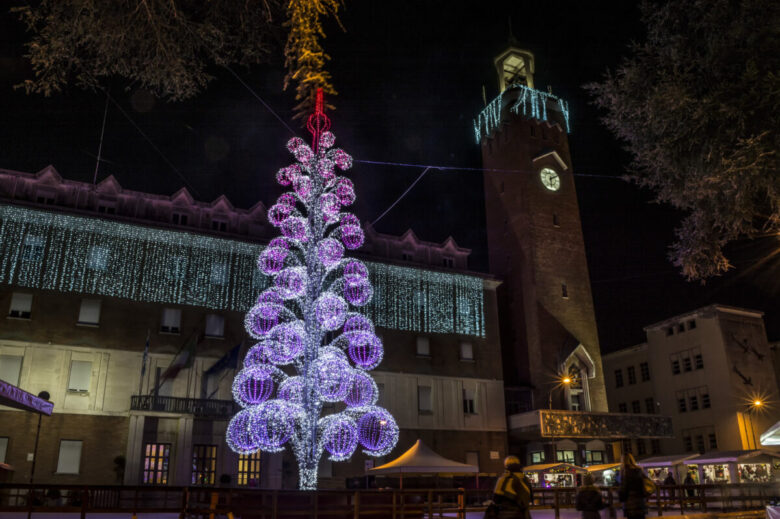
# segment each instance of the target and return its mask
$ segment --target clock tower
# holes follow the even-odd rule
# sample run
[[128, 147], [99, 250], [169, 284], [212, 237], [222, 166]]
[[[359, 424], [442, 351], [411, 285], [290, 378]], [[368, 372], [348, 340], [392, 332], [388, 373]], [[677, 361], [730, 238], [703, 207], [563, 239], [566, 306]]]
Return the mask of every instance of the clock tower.
[[[569, 116], [567, 103], [554, 95], [534, 89], [534, 54], [511, 45], [495, 59], [500, 93], [474, 120], [475, 137], [482, 150], [487, 231], [490, 271], [504, 280], [499, 293], [500, 322], [509, 414], [548, 407], [586, 411], [608, 411], [596, 323], [568, 140]], [[559, 383], [567, 375], [571, 383]]]

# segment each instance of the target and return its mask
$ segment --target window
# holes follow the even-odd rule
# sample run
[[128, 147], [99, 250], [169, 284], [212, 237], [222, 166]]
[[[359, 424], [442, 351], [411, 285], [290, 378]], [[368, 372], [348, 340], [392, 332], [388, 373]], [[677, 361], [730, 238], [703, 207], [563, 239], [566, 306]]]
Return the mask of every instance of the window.
[[535, 138], [536, 134], [534, 125], [531, 125], [530, 128], [530, 136]]
[[644, 439], [640, 438], [636, 439], [636, 447], [637, 455], [642, 456], [646, 454], [646, 445]]
[[420, 414], [430, 414], [433, 412], [432, 399], [432, 388], [429, 386], [418, 386], [418, 410]]
[[709, 433], [708, 438], [709, 443], [709, 447], [711, 450], [715, 450], [719, 447], [718, 446], [716, 435], [715, 433]]
[[469, 361], [474, 360], [472, 343], [468, 342], [460, 342], [460, 361]]
[[698, 399], [697, 395], [691, 395], [689, 398], [690, 409], [691, 411], [695, 411], [699, 409], [698, 400]]
[[237, 476], [237, 484], [240, 486], [248, 486], [256, 488], [260, 487], [261, 454], [259, 451], [252, 454], [243, 454], [239, 455]]
[[684, 398], [678, 398], [678, 411], [682, 413], [687, 411], [686, 404], [686, 399]]
[[687, 353], [682, 356], [683, 366], [683, 371], [688, 372], [692, 371], [692, 364], [690, 356]]
[[694, 320], [690, 320], [687, 322], [688, 330], [691, 330], [696, 328], [696, 321]]
[[558, 215], [555, 213], [553, 213], [553, 226], [556, 227], [560, 227]]
[[417, 337], [416, 352], [416, 356], [426, 357], [430, 357], [430, 342], [429, 337], [419, 336]]
[[618, 409], [620, 413], [627, 413], [627, 404], [625, 403], [619, 403], [618, 405]]
[[464, 388], [462, 392], [463, 396], [463, 410], [464, 414], [477, 414], [475, 402], [476, 398], [475, 391], [471, 389]]
[[217, 449], [217, 445], [201, 445], [197, 444], [193, 446], [192, 471], [192, 484], [197, 485], [213, 485], [215, 482]]
[[694, 363], [695, 369], [703, 369], [703, 358], [701, 353], [695, 353], [694, 356]]
[[169, 275], [170, 279], [177, 280], [182, 280], [186, 277], [187, 269], [188, 264], [186, 256], [177, 255], [173, 257], [171, 263], [169, 267]]
[[179, 225], [187, 225], [188, 221], [188, 215], [186, 214], [174, 212], [172, 216], [172, 220], [174, 224]]
[[6, 461], [6, 457], [8, 441], [8, 437], [0, 437], [0, 463], [5, 463]]
[[562, 282], [561, 287], [561, 297], [565, 299], [568, 299], [569, 295], [568, 294], [568, 289], [566, 284]]
[[640, 365], [640, 369], [641, 381], [644, 382], [649, 381], [650, 377], [649, 366], [647, 362], [641, 362]]
[[43, 260], [45, 245], [45, 240], [43, 236], [33, 235], [27, 235], [25, 238], [22, 253], [22, 261], [39, 262]]
[[596, 451], [586, 450], [585, 452], [586, 464], [595, 464], [602, 463], [604, 459], [604, 451]]
[[96, 246], [91, 246], [87, 256], [87, 268], [91, 270], [98, 270], [103, 271], [107, 269], [110, 256], [110, 250], [108, 247]]
[[210, 279], [212, 284], [224, 286], [228, 283], [228, 267], [227, 263], [222, 262], [212, 263], [211, 270]]
[[82, 299], [78, 320], [78, 324], [85, 325], [98, 325], [100, 320], [101, 304], [101, 300], [97, 299]]
[[446, 256], [442, 258], [442, 263], [444, 267], [449, 268], [454, 268], [454, 258]]
[[168, 476], [170, 457], [170, 450], [171, 444], [165, 443], [146, 443], [144, 453], [143, 476], [143, 484], [149, 484], [164, 485], [168, 483]]
[[636, 374], [634, 366], [628, 366], [627, 371], [628, 383], [631, 385], [636, 384], [637, 380], [636, 378]]
[[60, 442], [58, 459], [56, 473], [61, 474], [79, 474], [80, 462], [82, 447], [82, 441], [78, 440], [61, 440]]
[[545, 459], [545, 453], [542, 451], [531, 452], [531, 463], [534, 464], [540, 463], [544, 461]]
[[212, 230], [215, 230], [221, 232], [226, 232], [227, 230], [227, 222], [223, 220], [215, 219], [213, 220], [212, 221]]
[[684, 449], [687, 453], [693, 451], [693, 447], [692, 438], [689, 436], [684, 436], [683, 439]]
[[636, 400], [637, 401], [632, 401], [632, 412], [637, 414], [641, 413], [640, 401]]
[[40, 204], [51, 205], [55, 204], [55, 195], [53, 194], [39, 194], [36, 199], [36, 202]]
[[623, 377], [621, 368], [614, 371], [615, 377], [615, 387], [618, 388], [623, 387], [624, 383], [623, 382]]
[[410, 252], [403, 252], [401, 256], [402, 260], [405, 261], [414, 261], [414, 258], [412, 253]]
[[20, 374], [23, 358], [22, 356], [0, 355], [0, 379], [12, 385], [17, 386], [19, 385]]
[[92, 362], [86, 361], [72, 360], [70, 367], [70, 373], [68, 383], [68, 391], [73, 392], [87, 392], [90, 388]]
[[696, 448], [699, 452], [700, 453], [704, 453], [705, 451], [705, 446], [704, 439], [703, 435], [696, 435]]
[[574, 463], [574, 450], [556, 450], [556, 460], [560, 462], [569, 463]]
[[479, 453], [476, 451], [467, 451], [466, 454], [466, 461], [465, 459], [466, 464], [475, 466], [479, 469]]
[[164, 333], [169, 333], [176, 334], [180, 333], [181, 321], [181, 310], [173, 308], [164, 308], [163, 310], [160, 331]]
[[220, 338], [224, 337], [224, 317], [220, 315], [213, 314], [206, 315], [205, 332], [205, 336], [215, 338]]
[[666, 335], [668, 336], [672, 336], [674, 332], [674, 328], [672, 327], [668, 327], [666, 330]]
[[105, 214], [114, 214], [116, 213], [116, 209], [115, 205], [107, 204], [103, 203], [98, 205], [98, 213]]
[[679, 323], [677, 326], [677, 332], [680, 333], [681, 333], [685, 331], [685, 324], [683, 323]]
[[654, 414], [655, 412], [655, 402], [654, 398], [650, 397], [649, 397], [645, 399], [646, 414]]
[[660, 440], [656, 439], [651, 439], [651, 454], [660, 454], [661, 449], [660, 448]]
[[711, 406], [709, 393], [702, 393], [701, 396], [702, 408], [705, 409], [709, 409]]
[[671, 357], [671, 362], [672, 374], [675, 375], [680, 374], [681, 372], [679, 356], [676, 355]]
[[9, 313], [9, 317], [23, 319], [30, 319], [31, 316], [32, 294], [14, 292], [12, 295]]

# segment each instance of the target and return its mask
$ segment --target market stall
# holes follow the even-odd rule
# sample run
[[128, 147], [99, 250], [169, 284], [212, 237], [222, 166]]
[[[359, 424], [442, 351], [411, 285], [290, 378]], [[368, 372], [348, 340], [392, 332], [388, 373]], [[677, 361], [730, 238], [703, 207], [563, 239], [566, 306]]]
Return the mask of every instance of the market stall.
[[399, 476], [399, 487], [403, 489], [403, 479], [404, 475], [418, 476], [423, 475], [435, 475], [472, 474], [478, 478], [479, 467], [450, 460], [441, 456], [424, 444], [418, 439], [414, 445], [396, 459], [380, 466], [367, 470], [368, 475], [388, 475]]
[[[637, 463], [645, 472], [649, 478], [659, 484], [663, 484], [667, 477], [671, 473], [677, 484], [682, 484], [685, 478], [687, 467], [686, 461], [698, 455], [689, 453], [687, 454], [682, 454], [652, 457], [641, 460]], [[691, 474], [695, 482], [698, 475]], [[692, 472], [696, 473], [695, 467]]]
[[534, 486], [547, 488], [560, 487], [576, 487], [579, 483], [579, 476], [589, 472], [584, 468], [567, 463], [555, 463], [553, 464], [543, 464], [526, 466], [523, 470], [524, 475], [531, 481]]
[[605, 464], [592, 465], [585, 467], [589, 473], [593, 474], [596, 486], [616, 486], [620, 480], [618, 479], [621, 463], [609, 463]]
[[768, 451], [758, 450], [748, 451], [730, 451], [720, 452], [716, 451], [702, 454], [686, 461], [690, 464], [696, 464], [698, 468], [700, 481], [704, 484], [733, 483], [749, 483], [770, 482], [776, 479], [773, 470], [773, 464], [780, 461], [780, 454]]

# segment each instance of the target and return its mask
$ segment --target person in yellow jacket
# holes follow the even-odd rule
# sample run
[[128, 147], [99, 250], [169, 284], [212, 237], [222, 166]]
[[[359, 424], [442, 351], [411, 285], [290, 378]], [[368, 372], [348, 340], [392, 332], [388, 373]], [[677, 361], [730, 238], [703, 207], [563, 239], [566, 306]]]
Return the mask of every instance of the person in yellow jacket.
[[508, 456], [504, 461], [505, 471], [497, 481], [495, 486], [493, 500], [498, 509], [496, 517], [502, 519], [530, 519], [530, 507], [533, 497], [533, 493], [530, 481], [522, 474], [522, 466], [517, 456]]

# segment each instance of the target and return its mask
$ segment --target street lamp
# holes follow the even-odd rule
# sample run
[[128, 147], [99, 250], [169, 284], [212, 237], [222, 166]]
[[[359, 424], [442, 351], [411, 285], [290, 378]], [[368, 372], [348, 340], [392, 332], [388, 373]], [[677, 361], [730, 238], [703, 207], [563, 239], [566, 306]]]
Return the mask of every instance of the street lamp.
[[[559, 380], [559, 382], [550, 389], [548, 397], [548, 409], [552, 411], [552, 395], [554, 390], [560, 386], [562, 387], [566, 387], [570, 385], [573, 379], [568, 375], [563, 375]], [[552, 463], [555, 463], [557, 460], [555, 441], [555, 437], [554, 432], [551, 438], [552, 442], [551, 447], [552, 459]]]

